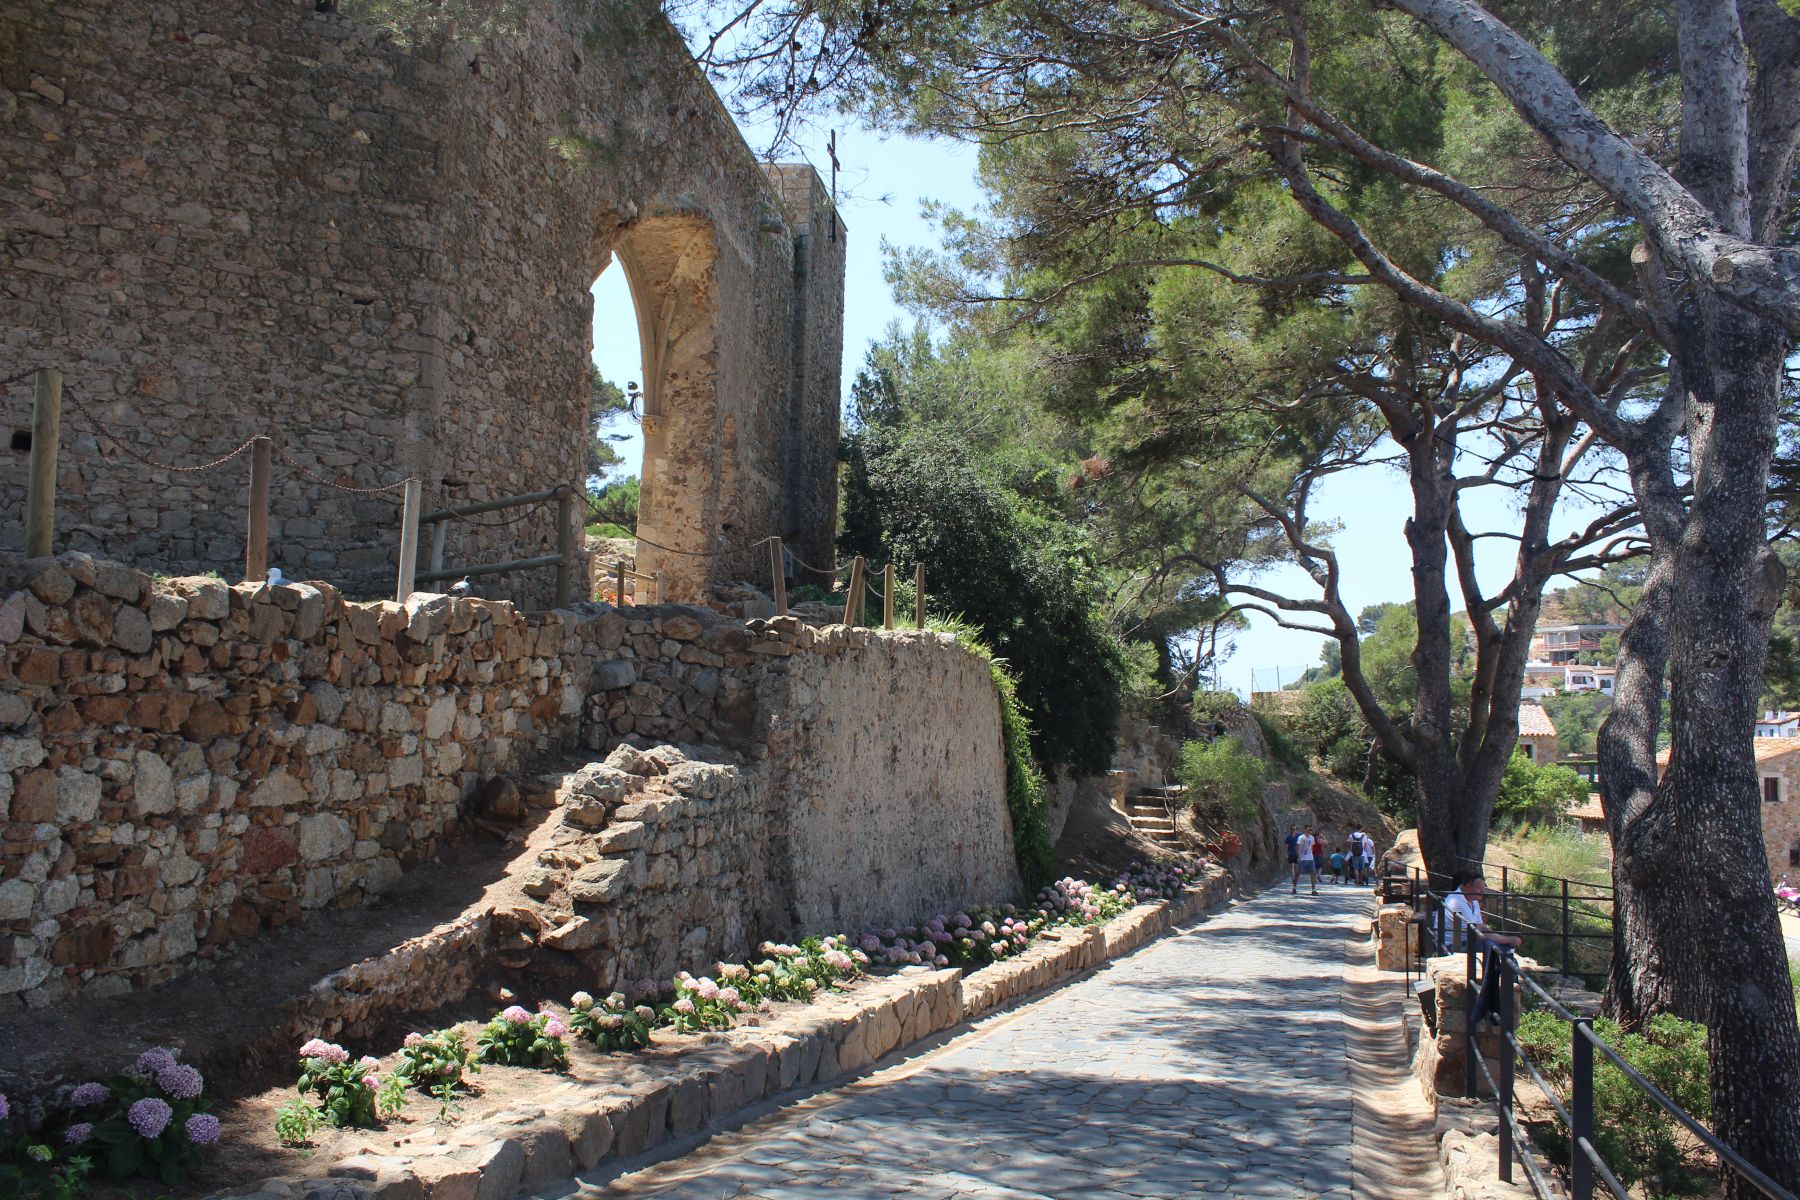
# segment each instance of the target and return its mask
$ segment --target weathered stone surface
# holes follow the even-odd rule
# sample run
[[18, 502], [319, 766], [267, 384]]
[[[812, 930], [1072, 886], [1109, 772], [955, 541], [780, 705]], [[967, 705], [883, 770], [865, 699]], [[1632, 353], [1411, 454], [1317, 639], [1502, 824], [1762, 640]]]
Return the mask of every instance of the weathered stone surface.
[[579, 870], [570, 881], [569, 890], [574, 903], [595, 905], [605, 904], [619, 898], [629, 887], [631, 875], [631, 863], [624, 859], [606, 859]]
[[176, 800], [173, 778], [169, 767], [159, 755], [140, 750], [135, 757], [133, 790], [135, 810], [139, 816], [170, 812], [175, 808]]
[[594, 686], [601, 690], [618, 690], [632, 686], [638, 680], [635, 665], [628, 660], [614, 660], [599, 665], [594, 674]]

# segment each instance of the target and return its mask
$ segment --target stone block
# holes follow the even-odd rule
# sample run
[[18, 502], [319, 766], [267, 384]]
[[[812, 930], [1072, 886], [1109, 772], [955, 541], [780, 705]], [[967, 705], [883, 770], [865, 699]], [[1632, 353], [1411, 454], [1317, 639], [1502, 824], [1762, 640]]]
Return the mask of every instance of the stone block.
[[136, 812], [139, 816], [172, 812], [176, 805], [175, 786], [169, 766], [159, 755], [140, 750], [135, 756], [135, 765], [133, 777], [133, 804]]
[[502, 1137], [478, 1146], [463, 1156], [479, 1173], [479, 1181], [476, 1188], [476, 1200], [511, 1200], [518, 1189], [525, 1165], [526, 1155], [520, 1142], [514, 1137]]
[[[570, 1148], [570, 1153], [576, 1169], [585, 1172], [606, 1156], [612, 1145], [613, 1131], [606, 1112], [579, 1102], [563, 1109], [557, 1117]], [[439, 1200], [434, 1196], [429, 1200]]]
[[627, 821], [614, 823], [599, 835], [598, 844], [602, 853], [614, 854], [647, 848], [650, 840], [649, 827], [640, 822]]
[[593, 686], [596, 690], [612, 691], [631, 687], [638, 681], [637, 667], [631, 660], [615, 659], [597, 665], [593, 675]]
[[436, 1155], [412, 1160], [412, 1170], [424, 1188], [426, 1200], [477, 1200], [481, 1173], [475, 1166], [464, 1160], [448, 1155]]
[[[65, 827], [94, 820], [98, 814], [103, 791], [102, 781], [97, 776], [65, 766], [57, 770], [58, 795], [56, 815], [58, 822]], [[172, 808], [172, 794], [169, 802]]]
[[574, 1171], [569, 1141], [560, 1123], [552, 1120], [544, 1120], [526, 1127], [514, 1135], [524, 1152], [524, 1161], [520, 1174], [519, 1189], [535, 1193], [567, 1179]]

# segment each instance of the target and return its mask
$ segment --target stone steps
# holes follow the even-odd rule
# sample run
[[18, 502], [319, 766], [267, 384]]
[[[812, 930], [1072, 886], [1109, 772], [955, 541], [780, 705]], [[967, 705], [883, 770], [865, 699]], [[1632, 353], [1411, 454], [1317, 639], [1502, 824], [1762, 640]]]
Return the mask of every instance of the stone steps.
[[1176, 830], [1172, 815], [1172, 805], [1179, 803], [1179, 789], [1147, 788], [1130, 795], [1124, 802], [1124, 812], [1134, 831], [1161, 847], [1174, 851], [1186, 849], [1185, 839]]

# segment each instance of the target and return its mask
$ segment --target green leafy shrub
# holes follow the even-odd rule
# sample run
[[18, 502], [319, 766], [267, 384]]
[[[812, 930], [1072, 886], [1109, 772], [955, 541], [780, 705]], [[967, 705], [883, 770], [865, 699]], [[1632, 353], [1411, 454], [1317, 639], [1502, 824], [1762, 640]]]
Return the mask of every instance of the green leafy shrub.
[[278, 1140], [285, 1146], [304, 1146], [310, 1142], [313, 1134], [320, 1128], [323, 1122], [318, 1110], [302, 1100], [291, 1100], [277, 1111], [274, 1123], [274, 1127]]
[[1184, 746], [1180, 775], [1187, 796], [1193, 805], [1215, 805], [1234, 823], [1246, 823], [1257, 819], [1266, 778], [1265, 763], [1245, 749], [1239, 738], [1228, 735], [1209, 741], [1190, 741]]
[[520, 1006], [514, 1004], [498, 1014], [483, 1027], [477, 1038], [478, 1056], [482, 1062], [561, 1071], [567, 1068], [567, 1046], [563, 1039], [569, 1031], [561, 1019], [548, 1012], [532, 1013]]
[[379, 1061], [369, 1055], [353, 1062], [343, 1047], [314, 1038], [300, 1048], [301, 1069], [296, 1088], [302, 1097], [317, 1097], [317, 1114], [322, 1122], [337, 1127], [373, 1128], [378, 1124]]
[[602, 1052], [638, 1050], [648, 1046], [655, 1023], [655, 1012], [649, 1006], [630, 1006], [624, 993], [614, 992], [598, 1003], [591, 994], [584, 991], [575, 993], [571, 1000], [569, 1024], [575, 1035], [586, 1039]]
[[[1602, 1055], [1596, 1052], [1594, 1082], [1595, 1148], [1627, 1188], [1645, 1184], [1650, 1195], [1686, 1195], [1703, 1190], [1705, 1181], [1697, 1167], [1683, 1152], [1674, 1119]], [[1640, 1033], [1623, 1033], [1616, 1022], [1602, 1017], [1593, 1022], [1594, 1033], [1616, 1050], [1627, 1063], [1697, 1119], [1706, 1122], [1711, 1114], [1705, 1027], [1664, 1014], [1654, 1017]], [[1568, 1023], [1552, 1013], [1540, 1010], [1520, 1014], [1517, 1037], [1531, 1060], [1567, 1101], [1572, 1091], [1571, 1032]], [[1558, 1121], [1533, 1130], [1548, 1154], [1568, 1160], [1568, 1134]]]
[[844, 482], [845, 506], [840, 549], [876, 560], [926, 564], [927, 603], [933, 614], [955, 614], [979, 629], [983, 641], [1010, 666], [1018, 705], [1027, 719], [1033, 756], [1046, 772], [1064, 766], [1077, 775], [1095, 776], [1109, 769], [1129, 671], [1121, 645], [1106, 627], [1087, 534], [1002, 484], [1000, 468], [985, 466], [964, 442], [940, 430], [869, 428], [853, 436]]
[[1555, 821], [1571, 808], [1583, 802], [1589, 794], [1589, 784], [1581, 775], [1567, 767], [1553, 763], [1537, 765], [1520, 748], [1515, 750], [1505, 769], [1495, 803], [1494, 818], [1525, 824], [1543, 824]]
[[476, 1062], [464, 1034], [460, 1029], [452, 1027], [429, 1034], [409, 1033], [404, 1040], [401, 1064], [396, 1069], [394, 1076], [421, 1090], [432, 1092], [447, 1084], [453, 1088], [463, 1083], [466, 1075], [479, 1072], [479, 1066]]

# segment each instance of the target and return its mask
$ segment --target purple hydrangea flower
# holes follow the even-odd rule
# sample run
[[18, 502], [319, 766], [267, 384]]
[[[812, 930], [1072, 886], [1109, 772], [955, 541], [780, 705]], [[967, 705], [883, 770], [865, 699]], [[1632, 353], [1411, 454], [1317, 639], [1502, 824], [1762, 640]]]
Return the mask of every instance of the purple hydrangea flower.
[[93, 1134], [93, 1124], [84, 1122], [71, 1125], [65, 1133], [65, 1144], [71, 1146], [78, 1146], [87, 1142]]
[[111, 1095], [110, 1091], [104, 1084], [97, 1082], [87, 1082], [76, 1087], [70, 1097], [70, 1103], [76, 1107], [88, 1107], [105, 1102]]
[[134, 1069], [137, 1074], [147, 1077], [154, 1077], [158, 1071], [175, 1065], [176, 1059], [173, 1051], [162, 1047], [153, 1047], [141, 1053], [135, 1061]]
[[130, 1125], [144, 1138], [153, 1139], [159, 1136], [166, 1130], [173, 1116], [173, 1110], [169, 1104], [159, 1098], [147, 1097], [132, 1104], [127, 1115]]
[[0, 1091], [0, 1121], [4, 1121], [9, 1116], [10, 1110], [8, 1102], [4, 1093]]
[[185, 1130], [189, 1140], [193, 1144], [205, 1146], [216, 1144], [220, 1135], [220, 1123], [217, 1117], [210, 1114], [196, 1114], [189, 1117], [185, 1124]]
[[156, 1084], [165, 1092], [176, 1099], [185, 1100], [194, 1099], [200, 1095], [204, 1087], [203, 1075], [194, 1067], [182, 1064], [175, 1064], [157, 1071]]

